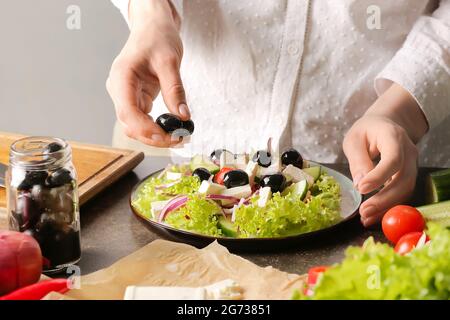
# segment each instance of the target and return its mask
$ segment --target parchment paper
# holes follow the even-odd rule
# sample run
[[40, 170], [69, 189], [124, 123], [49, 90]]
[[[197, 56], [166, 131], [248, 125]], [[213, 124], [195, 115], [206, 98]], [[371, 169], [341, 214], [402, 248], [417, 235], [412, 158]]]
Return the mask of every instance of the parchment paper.
[[294, 289], [301, 288], [305, 276], [285, 273], [272, 267], [262, 268], [238, 256], [229, 253], [227, 249], [216, 242], [202, 249], [197, 249], [188, 245], [162, 240], [156, 240], [130, 255], [118, 261], [109, 267], [85, 276], [81, 277], [81, 288], [72, 290], [63, 296], [55, 293], [48, 295], [46, 299], [123, 299], [126, 287], [130, 285], [157, 286], [180, 286], [195, 287], [207, 285], [226, 279], [232, 279], [238, 282], [244, 290], [244, 299], [289, 299]]

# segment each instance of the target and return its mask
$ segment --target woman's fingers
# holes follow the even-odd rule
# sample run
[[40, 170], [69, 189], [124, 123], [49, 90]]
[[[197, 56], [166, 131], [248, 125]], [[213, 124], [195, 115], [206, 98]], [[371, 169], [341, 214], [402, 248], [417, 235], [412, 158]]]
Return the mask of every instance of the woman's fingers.
[[172, 145], [171, 137], [160, 128], [146, 112], [151, 106], [145, 106], [141, 109], [139, 103], [149, 103], [148, 99], [140, 100], [142, 98], [137, 78], [131, 68], [119, 65], [113, 66], [110, 76], [107, 81], [107, 89], [114, 103], [118, 120], [123, 124], [124, 130], [127, 136], [131, 138], [136, 139], [146, 144], [158, 147], [166, 147]]
[[380, 153], [380, 161], [360, 182], [358, 186], [359, 193], [366, 194], [376, 190], [383, 186], [388, 180], [402, 168], [404, 159], [403, 144], [405, 140], [402, 136], [389, 134], [382, 136], [378, 136], [377, 147]]
[[362, 222], [366, 227], [380, 221], [383, 215], [387, 210], [396, 205], [407, 201], [411, 195], [414, 189], [417, 172], [416, 160], [412, 157], [405, 162], [405, 166], [394, 177], [390, 183], [385, 186], [382, 190], [363, 203], [360, 208], [360, 213]]
[[367, 141], [364, 135], [356, 133], [351, 133], [346, 136], [343, 145], [343, 150], [349, 162], [349, 165], [355, 187], [358, 187], [359, 182], [367, 173], [373, 169], [373, 163], [370, 157], [368, 149]]
[[171, 113], [179, 116], [182, 120], [186, 120], [190, 119], [190, 112], [186, 102], [186, 97], [179, 70], [180, 64], [179, 57], [168, 55], [154, 63], [154, 68], [160, 83], [161, 91], [162, 96], [167, 107]]

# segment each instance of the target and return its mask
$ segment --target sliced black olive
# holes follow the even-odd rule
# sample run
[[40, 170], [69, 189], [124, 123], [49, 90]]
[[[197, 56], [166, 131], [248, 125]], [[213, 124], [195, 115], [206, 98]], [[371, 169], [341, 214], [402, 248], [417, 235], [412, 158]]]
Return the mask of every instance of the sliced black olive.
[[249, 179], [248, 175], [245, 171], [241, 170], [232, 170], [227, 172], [224, 176], [223, 182], [226, 187], [228, 188], [232, 188], [242, 186], [249, 184]]
[[192, 176], [197, 176], [200, 180], [201, 181], [207, 180], [211, 177], [211, 173], [205, 168], [199, 167], [193, 171]]
[[60, 143], [54, 142], [49, 144], [48, 144], [45, 149], [44, 154], [48, 154], [60, 151], [63, 147]]
[[53, 172], [48, 178], [46, 184], [51, 187], [56, 187], [71, 183], [72, 183], [73, 179], [71, 172], [68, 170], [63, 168]]
[[171, 114], [168, 113], [160, 115], [156, 120], [156, 122], [166, 133], [171, 133], [178, 129], [182, 129], [183, 128], [183, 124], [181, 120], [178, 116]]
[[257, 151], [253, 156], [252, 160], [253, 162], [257, 162], [259, 166], [266, 167], [266, 168], [270, 166], [271, 164], [271, 153], [267, 151], [263, 150], [259, 150], [261, 151]]
[[188, 121], [183, 121], [182, 124], [182, 129], [184, 129], [188, 131], [190, 135], [193, 134], [195, 126], [194, 127], [194, 122], [191, 120], [186, 120]]
[[266, 187], [270, 187], [272, 192], [272, 193], [281, 192], [285, 189], [286, 183], [286, 178], [280, 173], [276, 173], [278, 174], [267, 175], [262, 177], [260, 183], [261, 188]]
[[296, 150], [292, 148], [283, 153], [281, 157], [281, 161], [283, 165], [287, 165], [286, 166], [290, 164], [295, 166], [301, 169], [303, 168], [303, 159], [300, 153]]
[[24, 180], [20, 183], [17, 189], [21, 191], [25, 190], [29, 190], [35, 185], [44, 185], [46, 180], [49, 174], [45, 171], [29, 171], [27, 172], [26, 172]]

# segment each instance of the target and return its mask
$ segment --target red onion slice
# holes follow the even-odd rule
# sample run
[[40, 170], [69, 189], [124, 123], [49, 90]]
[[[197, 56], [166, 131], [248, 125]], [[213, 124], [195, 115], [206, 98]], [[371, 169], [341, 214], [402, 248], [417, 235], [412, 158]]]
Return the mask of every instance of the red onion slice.
[[163, 208], [159, 216], [158, 222], [163, 222], [169, 213], [178, 209], [184, 205], [185, 205], [189, 197], [185, 196], [180, 196], [175, 198], [174, 198], [167, 203]]

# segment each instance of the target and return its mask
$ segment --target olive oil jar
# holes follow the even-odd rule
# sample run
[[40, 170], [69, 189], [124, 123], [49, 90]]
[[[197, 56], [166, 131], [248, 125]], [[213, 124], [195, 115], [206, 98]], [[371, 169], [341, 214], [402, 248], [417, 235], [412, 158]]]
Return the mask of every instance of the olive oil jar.
[[11, 146], [8, 172], [6, 176], [7, 196], [7, 205], [9, 224], [11, 230], [23, 232], [35, 238], [40, 246], [43, 258], [43, 272], [48, 274], [62, 272], [69, 266], [75, 264], [80, 260], [81, 254], [78, 192], [76, 172], [72, 162], [72, 153], [70, 145], [62, 139], [47, 137], [29, 137], [15, 141]]

